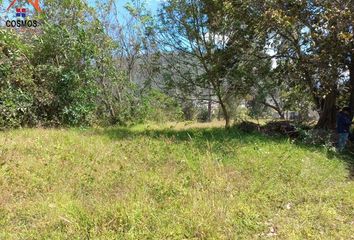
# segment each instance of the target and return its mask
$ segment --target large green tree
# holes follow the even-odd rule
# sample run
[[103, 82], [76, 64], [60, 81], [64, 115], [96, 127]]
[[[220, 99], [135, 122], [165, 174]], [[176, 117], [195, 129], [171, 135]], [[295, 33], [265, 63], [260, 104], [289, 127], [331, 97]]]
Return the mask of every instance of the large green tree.
[[309, 92], [320, 116], [317, 126], [321, 128], [330, 129], [335, 128], [337, 99], [344, 92], [339, 92], [341, 86], [345, 81], [341, 77], [350, 66], [351, 62], [350, 54], [352, 46], [352, 13], [349, 7], [351, 1], [314, 1], [302, 0], [300, 1], [265, 1], [261, 2], [264, 13], [264, 18], [262, 25], [269, 35], [269, 41], [272, 42], [277, 54], [276, 58], [287, 61], [293, 66], [297, 66], [293, 70], [293, 76], [297, 76], [299, 83], [303, 85], [305, 92]]
[[176, 68], [176, 66], [192, 67], [198, 71], [188, 72], [184, 71], [184, 77], [179, 79], [185, 82], [179, 84], [187, 89], [200, 90], [202, 94], [207, 93], [202, 89], [206, 90], [210, 89], [213, 96], [215, 96], [215, 101], [219, 103], [225, 120], [225, 126], [230, 127], [230, 107], [228, 103], [233, 97], [247, 94], [252, 84], [253, 63], [257, 60], [254, 57], [254, 52], [258, 50], [255, 43], [260, 39], [254, 26], [254, 18], [257, 13], [252, 10], [246, 2], [242, 1], [231, 2], [225, 1], [198, 1], [194, 0], [186, 1], [181, 1], [171, 0], [164, 3], [159, 15], [160, 19], [159, 34], [158, 33], [161, 48], [165, 51], [169, 53], [168, 57], [175, 57], [174, 65], [170, 68]]

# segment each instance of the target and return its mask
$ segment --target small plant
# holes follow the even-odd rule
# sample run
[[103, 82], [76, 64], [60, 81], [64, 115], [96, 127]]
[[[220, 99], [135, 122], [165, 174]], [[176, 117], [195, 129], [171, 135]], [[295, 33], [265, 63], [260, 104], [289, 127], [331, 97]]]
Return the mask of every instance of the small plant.
[[328, 147], [328, 148], [333, 147], [335, 142], [336, 142], [336, 138], [334, 132], [318, 129], [312, 129], [310, 130], [299, 130], [300, 136], [299, 140], [300, 139], [303, 143], [313, 145], [320, 145]]

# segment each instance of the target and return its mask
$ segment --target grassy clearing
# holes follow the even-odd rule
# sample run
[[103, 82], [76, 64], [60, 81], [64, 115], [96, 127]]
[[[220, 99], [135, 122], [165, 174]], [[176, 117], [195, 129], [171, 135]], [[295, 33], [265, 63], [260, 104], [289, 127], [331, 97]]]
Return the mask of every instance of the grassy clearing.
[[77, 130], [57, 130], [27, 129], [0, 133], [0, 239], [258, 239], [354, 239], [354, 182], [348, 178], [347, 164], [338, 156], [327, 154], [325, 150], [295, 145], [284, 139], [267, 138], [256, 134], [243, 134], [235, 131], [227, 132], [220, 128], [184, 128], [180, 125], [176, 131], [173, 127], [140, 126], [131, 128]]

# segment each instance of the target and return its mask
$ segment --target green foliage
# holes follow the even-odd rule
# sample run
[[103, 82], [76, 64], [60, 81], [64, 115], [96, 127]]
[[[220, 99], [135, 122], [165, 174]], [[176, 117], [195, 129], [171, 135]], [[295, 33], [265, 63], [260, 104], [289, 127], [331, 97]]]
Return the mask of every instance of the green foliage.
[[207, 92], [219, 102], [226, 122], [225, 126], [230, 127], [230, 102], [236, 97], [243, 97], [248, 93], [255, 79], [252, 72], [253, 65], [260, 60], [253, 56], [260, 53], [256, 43], [261, 40], [257, 39], [252, 19], [256, 17], [253, 12], [249, 10], [247, 3], [238, 0], [238, 5], [234, 6], [228, 2], [216, 1], [176, 1], [172, 0], [164, 2], [159, 15], [159, 25], [157, 30], [162, 47], [167, 54], [166, 58], [175, 58], [169, 62], [168, 69], [172, 69], [179, 78], [174, 78], [177, 92], [190, 92], [193, 97], [204, 100]]
[[8, 90], [1, 91], [2, 102], [0, 108], [1, 117], [0, 122], [0, 127], [8, 126], [11, 127], [17, 127], [30, 124], [35, 122], [35, 116], [32, 111], [33, 111], [33, 100], [31, 95], [20, 90]]
[[[181, 107], [187, 120], [192, 120], [201, 106], [200, 102], [217, 101], [228, 127], [232, 118], [243, 117], [239, 105], [246, 98], [250, 109], [249, 114], [255, 117], [266, 116], [271, 111], [275, 111], [283, 118], [285, 111], [296, 111], [305, 121], [309, 110], [317, 110], [320, 114], [319, 127], [327, 128], [335, 126], [335, 104], [346, 105], [349, 100], [354, 105], [353, 7], [333, 1], [298, 1], [289, 3], [285, 1], [196, 1], [181, 1], [169, 0], [162, 3], [158, 17], [153, 17], [143, 1], [133, 0], [124, 6], [130, 15], [122, 24], [113, 0], [102, 1], [91, 7], [90, 1], [68, 0], [62, 1], [48, 0], [43, 5], [43, 14], [36, 15], [41, 21], [40, 31], [32, 34], [8, 29], [0, 29], [0, 127], [12, 127], [46, 125], [76, 126], [97, 123], [123, 125], [127, 123], [149, 121], [168, 121], [180, 119]], [[200, 119], [205, 119], [206, 113], [200, 110]], [[150, 89], [162, 89], [163, 93]]]
[[[122, 74], [116, 74], [123, 71], [115, 67], [114, 52], [118, 47], [104, 31], [102, 23], [95, 18], [95, 14], [86, 6], [79, 1], [65, 1], [61, 2], [47, 1], [46, 6], [46, 14], [42, 16], [41, 33], [24, 38], [19, 34], [8, 31], [1, 30], [0, 51], [2, 64], [0, 68], [1, 84], [1, 114], [0, 123], [2, 127], [12, 127], [42, 125], [67, 125], [74, 126], [92, 124], [98, 115], [103, 119], [107, 118], [110, 123], [123, 122], [132, 119], [134, 104], [132, 104], [136, 93], [133, 84], [127, 83], [127, 77]], [[71, 14], [76, 14], [77, 18], [67, 18], [58, 14], [61, 12], [65, 12], [69, 5]], [[117, 114], [107, 115], [108, 109], [114, 109]], [[119, 101], [116, 101], [114, 94], [119, 90]], [[131, 104], [131, 109], [124, 107]], [[106, 114], [101, 114], [102, 110]]]
[[325, 147], [326, 149], [335, 151], [336, 137], [335, 133], [333, 132], [329, 132], [324, 130], [318, 129], [303, 129], [299, 128], [298, 130], [300, 134], [300, 141], [305, 144], [321, 146]]
[[198, 110], [197, 116], [196, 117], [199, 123], [200, 122], [208, 122], [209, 120], [209, 112], [207, 107], [200, 107]]
[[[256, 1], [255, 6], [261, 7], [263, 13], [262, 28], [269, 34], [271, 49], [279, 56], [279, 60], [287, 65], [284, 76], [290, 75], [293, 82], [301, 91], [295, 91], [295, 94], [300, 93], [304, 93], [320, 113], [320, 119], [318, 123], [318, 127], [326, 129], [335, 127], [335, 116], [338, 91], [350, 82], [354, 83], [354, 76], [344, 79], [341, 75], [348, 69], [353, 61], [353, 19], [348, 16], [353, 16], [353, 8], [349, 1], [339, 2], [327, 1], [308, 1], [302, 0], [297, 2], [277, 1]], [[340, 94], [351, 95], [342, 91]], [[353, 92], [354, 88], [352, 86], [351, 91]]]
[[22, 42], [21, 39], [10, 31], [0, 30], [0, 59], [1, 63], [0, 68], [0, 127], [17, 127], [23, 125], [32, 125], [35, 121], [34, 99], [37, 94], [37, 88], [31, 76], [33, 73], [33, 68], [29, 62], [28, 56], [29, 58], [30, 47]]
[[48, 95], [55, 96], [50, 99], [44, 99], [43, 111], [40, 115], [49, 117], [45, 121], [56, 120], [65, 125], [79, 125], [88, 124], [92, 115], [95, 110], [95, 99], [98, 88], [96, 82], [97, 71], [94, 62], [96, 57], [95, 52], [97, 45], [93, 37], [96, 32], [89, 31], [85, 31], [84, 27], [76, 26], [72, 26], [70, 32], [67, 27], [47, 23], [43, 28], [43, 33], [34, 42], [36, 49], [33, 60], [37, 71], [36, 78], [47, 87]]
[[176, 100], [157, 90], [152, 90], [142, 97], [142, 106], [138, 109], [139, 113], [138, 112], [140, 120], [144, 121], [144, 120], [160, 122], [177, 121], [181, 120], [183, 114], [181, 108]]

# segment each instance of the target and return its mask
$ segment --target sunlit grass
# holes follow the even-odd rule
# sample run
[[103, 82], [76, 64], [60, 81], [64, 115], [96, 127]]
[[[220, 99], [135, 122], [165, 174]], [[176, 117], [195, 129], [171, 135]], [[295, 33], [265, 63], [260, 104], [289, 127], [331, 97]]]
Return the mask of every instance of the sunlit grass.
[[206, 128], [215, 125], [201, 125], [186, 122], [162, 127], [154, 124], [137, 126], [130, 128], [94, 129], [82, 130], [76, 129], [62, 130], [26, 129], [0, 133], [0, 239], [253, 239], [262, 238], [295, 239], [353, 239], [354, 209], [354, 183], [348, 177], [349, 173], [346, 163], [338, 156], [330, 155], [323, 149], [295, 145], [286, 139], [270, 138], [256, 134], [245, 134], [231, 130], [227, 132], [220, 128]]

